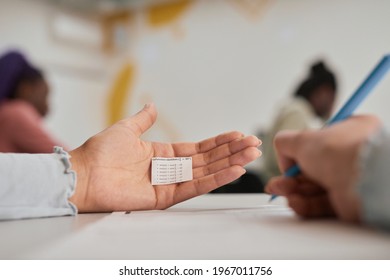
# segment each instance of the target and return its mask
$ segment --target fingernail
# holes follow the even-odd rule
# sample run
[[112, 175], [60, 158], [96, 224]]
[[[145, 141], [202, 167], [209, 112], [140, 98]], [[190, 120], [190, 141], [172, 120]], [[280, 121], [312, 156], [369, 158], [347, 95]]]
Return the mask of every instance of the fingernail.
[[144, 109], [146, 109], [150, 107], [151, 105], [151, 103], [147, 103], [144, 105]]

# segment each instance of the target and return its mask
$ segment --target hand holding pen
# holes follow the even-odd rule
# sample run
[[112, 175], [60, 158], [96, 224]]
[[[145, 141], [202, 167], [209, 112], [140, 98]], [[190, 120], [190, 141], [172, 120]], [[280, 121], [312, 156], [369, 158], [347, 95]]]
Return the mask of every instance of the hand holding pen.
[[[386, 74], [390, 68], [390, 55], [385, 55], [382, 59], [369, 75], [363, 82], [355, 92], [347, 101], [335, 115], [327, 122], [325, 126], [329, 126], [346, 119], [352, 115], [352, 114], [361, 103], [369, 94], [373, 89]], [[284, 176], [287, 177], [293, 177], [299, 174], [301, 170], [298, 165], [294, 165], [285, 171]], [[270, 202], [278, 196], [274, 194], [270, 199]]]
[[362, 207], [358, 187], [358, 181], [361, 177], [363, 160], [361, 153], [368, 144], [369, 138], [381, 136], [381, 123], [375, 116], [353, 116], [347, 120], [321, 130], [304, 132], [292, 131], [282, 132], [275, 137], [275, 145], [278, 151], [278, 159], [282, 170], [286, 170], [292, 164], [298, 162], [302, 171], [301, 175], [293, 177], [281, 176], [271, 179], [265, 188], [268, 193], [285, 196], [290, 207], [300, 216], [307, 218], [313, 218], [331, 216], [336, 216], [345, 221], [357, 222], [361, 220]]

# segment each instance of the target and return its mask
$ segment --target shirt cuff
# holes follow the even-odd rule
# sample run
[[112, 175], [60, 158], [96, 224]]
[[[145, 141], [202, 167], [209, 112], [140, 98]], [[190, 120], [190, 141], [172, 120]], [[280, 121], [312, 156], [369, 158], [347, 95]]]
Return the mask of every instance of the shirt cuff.
[[72, 210], [71, 215], [76, 215], [78, 211], [76, 206], [68, 200], [74, 194], [76, 186], [77, 178], [76, 172], [71, 169], [72, 167], [70, 160], [71, 156], [61, 147], [55, 146], [54, 149], [54, 154], [58, 156], [59, 159], [62, 163], [64, 167], [64, 175], [62, 179], [63, 179], [65, 188], [65, 197], [66, 201], [64, 203], [65, 207], [69, 207]]
[[361, 152], [360, 167], [361, 172], [360, 179], [358, 183], [358, 190], [360, 194], [362, 205], [362, 221], [370, 225], [384, 229], [390, 230], [390, 205], [389, 201], [390, 195], [390, 188], [389, 184], [390, 180], [390, 139], [383, 128], [372, 137], [368, 141]]
[[68, 199], [72, 196], [75, 190], [76, 178], [76, 173], [71, 170], [70, 156], [61, 147], [55, 147], [53, 154], [0, 154], [0, 176], [1, 180], [0, 197], [0, 220], [48, 217], [70, 215], [77, 215], [77, 208]]

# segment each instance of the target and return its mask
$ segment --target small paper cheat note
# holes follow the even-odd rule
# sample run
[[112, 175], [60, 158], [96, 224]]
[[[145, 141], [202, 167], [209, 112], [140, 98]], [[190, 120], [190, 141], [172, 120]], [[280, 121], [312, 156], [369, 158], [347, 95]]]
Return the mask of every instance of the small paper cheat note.
[[153, 157], [152, 160], [151, 176], [152, 180], [152, 185], [161, 185], [177, 183], [187, 181], [193, 180], [192, 167], [192, 157], [177, 157], [171, 158]]

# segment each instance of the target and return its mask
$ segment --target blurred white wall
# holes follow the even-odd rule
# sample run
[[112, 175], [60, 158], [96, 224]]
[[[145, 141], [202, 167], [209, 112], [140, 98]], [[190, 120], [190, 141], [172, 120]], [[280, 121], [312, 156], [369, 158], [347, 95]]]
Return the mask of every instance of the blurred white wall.
[[[280, 100], [288, 96], [306, 73], [308, 65], [317, 58], [324, 58], [338, 75], [340, 88], [339, 104], [348, 97], [377, 62], [383, 54], [390, 52], [389, 17], [390, 1], [382, 0], [334, 0], [324, 1], [316, 0], [272, 1], [257, 19], [249, 18], [230, 1], [218, 0], [211, 1], [199, 0], [194, 2], [174, 26], [152, 28], [146, 23], [144, 10], [137, 10], [130, 37], [130, 44], [126, 59], [131, 59], [136, 65], [136, 78], [132, 98], [127, 105], [128, 113], [136, 112], [146, 101], [153, 100], [159, 109], [162, 120], [146, 138], [162, 141], [186, 141], [199, 140], [227, 130], [239, 130], [248, 134], [268, 125]], [[108, 90], [123, 56], [107, 56], [95, 49], [67, 47], [52, 41], [47, 33], [47, 18], [53, 9], [48, 6], [31, 1], [16, 0], [10, 1], [0, 0], [0, 51], [11, 46], [22, 47], [37, 64], [41, 64], [47, 70], [53, 89], [53, 111], [48, 121], [49, 127], [71, 147], [78, 145], [89, 135], [105, 127], [105, 104]], [[358, 111], [376, 113], [390, 125], [390, 112], [387, 105], [390, 101], [390, 75]], [[175, 36], [174, 28], [181, 30], [182, 36]], [[61, 69], [64, 65], [69, 67], [68, 72]]]
[[[189, 140], [206, 137], [215, 133], [227, 130], [239, 129], [246, 133], [252, 133], [260, 126], [267, 126], [279, 101], [289, 95], [306, 72], [309, 63], [318, 58], [325, 58], [338, 74], [340, 83], [340, 102], [347, 98], [381, 57], [385, 53], [390, 53], [389, 18], [390, 1], [318, 1], [306, 0], [284, 1], [272, 1], [269, 7], [257, 21], [250, 20], [241, 14], [227, 1], [197, 1], [180, 23], [181, 27], [185, 32], [185, 36], [179, 40], [172, 40], [172, 32], [151, 30], [145, 25], [140, 24], [139, 38], [134, 42], [140, 70], [136, 93], [140, 95], [148, 93], [179, 130], [182, 138]], [[384, 101], [390, 101], [390, 75], [385, 82], [362, 108], [367, 111], [380, 113], [390, 122], [390, 114]]]

